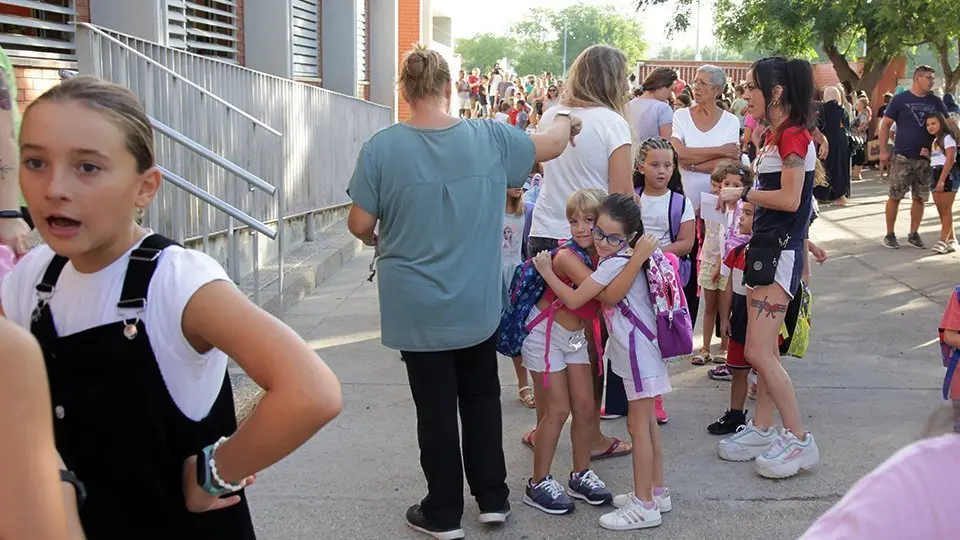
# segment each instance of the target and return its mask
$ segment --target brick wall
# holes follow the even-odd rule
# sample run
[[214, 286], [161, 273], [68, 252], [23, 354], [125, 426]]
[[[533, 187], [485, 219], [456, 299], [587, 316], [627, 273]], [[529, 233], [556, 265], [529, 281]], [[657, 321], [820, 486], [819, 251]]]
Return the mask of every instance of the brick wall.
[[90, 0], [76, 0], [75, 3], [77, 13], [77, 17], [79, 22], [90, 22]]
[[[403, 57], [412, 47], [421, 40], [421, 0], [399, 0], [398, 11], [398, 67], [402, 61]], [[405, 102], [402, 97], [399, 99], [397, 115], [398, 121], [404, 121], [410, 117], [409, 105]]]
[[29, 67], [14, 66], [14, 70], [17, 83], [17, 95], [19, 107], [22, 113], [30, 102], [31, 102], [42, 94], [47, 90], [59, 84], [60, 80], [59, 68], [51, 68]]
[[[27, 62], [15, 57], [10, 59], [14, 65], [14, 73], [16, 78], [18, 106], [22, 112], [33, 100], [60, 82], [59, 69], [67, 68], [76, 69], [75, 64], [71, 62], [53, 61], [46, 61], [38, 59]], [[76, 0], [75, 5], [77, 13], [77, 20], [81, 22], [90, 22], [90, 0]], [[9, 5], [7, 9], [16, 9]]]
[[245, 49], [244, 26], [244, 0], [236, 0], [236, 13], [237, 17], [236, 21], [238, 42], [238, 53], [237, 60], [240, 66], [245, 66]]

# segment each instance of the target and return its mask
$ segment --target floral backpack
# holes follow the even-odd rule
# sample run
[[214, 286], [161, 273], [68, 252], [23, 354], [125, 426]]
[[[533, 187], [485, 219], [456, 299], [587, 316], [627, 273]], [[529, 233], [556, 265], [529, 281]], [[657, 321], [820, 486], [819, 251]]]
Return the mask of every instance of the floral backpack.
[[[673, 254], [665, 254], [657, 249], [649, 259], [646, 271], [646, 277], [650, 294], [650, 302], [656, 314], [656, 333], [652, 332], [640, 319], [624, 298], [617, 306], [623, 316], [631, 322], [630, 351], [631, 366], [638, 369], [633, 333], [639, 330], [651, 341], [656, 341], [664, 361], [689, 354], [693, 351], [693, 325], [682, 287], [679, 282], [677, 269], [679, 262]], [[641, 378], [634, 376], [635, 383], [639, 386]]]

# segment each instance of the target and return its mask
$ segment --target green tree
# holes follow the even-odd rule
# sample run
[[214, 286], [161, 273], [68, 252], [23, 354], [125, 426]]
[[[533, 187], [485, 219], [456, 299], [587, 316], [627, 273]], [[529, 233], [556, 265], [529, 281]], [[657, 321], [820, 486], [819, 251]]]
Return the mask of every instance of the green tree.
[[[780, 54], [814, 59], [819, 57], [829, 59], [841, 80], [848, 80], [857, 88], [872, 92], [892, 58], [924, 43], [947, 44], [939, 56], [950, 64], [950, 42], [960, 34], [960, 7], [952, 0], [874, 0], [865, 2], [858, 0], [716, 0], [715, 11], [717, 34], [723, 43], [732, 47], [741, 47], [749, 41], [755, 42], [762, 50], [775, 51]], [[653, 5], [674, 3], [675, 11], [669, 27], [672, 31], [689, 28], [691, 10], [697, 0], [636, 0], [638, 10]], [[859, 58], [864, 62], [863, 72], [858, 73], [848, 64]], [[953, 81], [960, 76], [958, 71]]]
[[515, 38], [511, 36], [500, 36], [489, 33], [482, 33], [469, 38], [457, 40], [455, 52], [462, 56], [462, 65], [465, 70], [479, 68], [484, 72], [490, 71], [495, 63], [505, 58], [513, 60], [517, 55], [517, 43]]
[[485, 70], [489, 69], [495, 61], [506, 58], [519, 74], [550, 72], [560, 74], [563, 69], [563, 40], [566, 27], [567, 66], [587, 47], [594, 44], [606, 44], [622, 49], [631, 64], [643, 58], [648, 44], [642, 39], [642, 27], [633, 19], [611, 6], [591, 6], [577, 5], [558, 11], [546, 8], [532, 8], [523, 19], [512, 26], [506, 35], [480, 34], [458, 42], [456, 52], [461, 55], [466, 68], [480, 67]]

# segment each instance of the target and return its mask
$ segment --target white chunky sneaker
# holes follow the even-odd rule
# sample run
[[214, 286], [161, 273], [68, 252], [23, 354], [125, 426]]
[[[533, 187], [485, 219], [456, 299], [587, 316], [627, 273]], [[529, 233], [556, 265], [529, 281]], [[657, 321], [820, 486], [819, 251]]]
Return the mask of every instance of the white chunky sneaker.
[[719, 442], [718, 453], [720, 458], [727, 461], [743, 462], [753, 460], [765, 452], [778, 438], [776, 430], [771, 426], [767, 431], [762, 431], [756, 428], [751, 419], [746, 425], [740, 426], [735, 434]]
[[771, 445], [764, 453], [756, 458], [756, 471], [762, 476], [768, 478], [779, 479], [791, 477], [797, 474], [802, 470], [813, 470], [820, 462], [819, 450], [811, 433], [806, 434], [804, 440], [799, 440], [791, 431], [784, 430], [775, 444]]
[[[664, 493], [660, 496], [654, 495], [654, 499], [660, 510], [661, 514], [669, 512], [672, 510], [672, 502], [670, 492], [668, 488], [664, 488]], [[631, 501], [634, 495], [632, 491], [628, 493], [615, 496], [612, 503], [615, 508], [621, 508]]]
[[631, 495], [625, 505], [612, 512], [602, 515], [599, 519], [599, 523], [602, 528], [620, 531], [649, 528], [661, 525], [662, 521], [661, 513], [659, 509], [656, 505], [651, 509], [646, 508]]

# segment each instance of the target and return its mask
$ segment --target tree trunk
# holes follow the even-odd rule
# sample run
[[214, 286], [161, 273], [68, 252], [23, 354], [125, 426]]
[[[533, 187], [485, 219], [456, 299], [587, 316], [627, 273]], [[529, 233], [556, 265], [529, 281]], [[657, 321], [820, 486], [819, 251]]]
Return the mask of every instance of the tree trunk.
[[[942, 70], [944, 81], [944, 93], [956, 93], [958, 82], [960, 82], [960, 62], [958, 62], [958, 66], [955, 70], [951, 65], [950, 50], [949, 44], [946, 38], [942, 38], [937, 41], [932, 43], [936, 52]], [[958, 50], [960, 50], [960, 40], [958, 40]]]
[[829, 58], [840, 81], [849, 81], [855, 90], [864, 90], [868, 96], [872, 96], [874, 90], [879, 83], [885, 70], [891, 59], [887, 57], [878, 58], [871, 54], [869, 32], [867, 38], [867, 55], [864, 61], [863, 75], [858, 75], [850, 65], [845, 56], [837, 49], [834, 36], [825, 36], [823, 45], [823, 49]]

